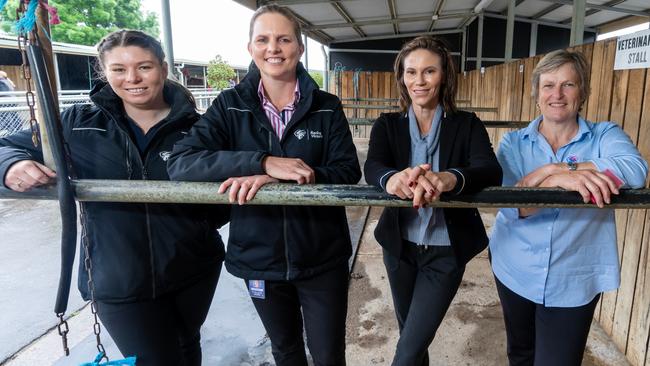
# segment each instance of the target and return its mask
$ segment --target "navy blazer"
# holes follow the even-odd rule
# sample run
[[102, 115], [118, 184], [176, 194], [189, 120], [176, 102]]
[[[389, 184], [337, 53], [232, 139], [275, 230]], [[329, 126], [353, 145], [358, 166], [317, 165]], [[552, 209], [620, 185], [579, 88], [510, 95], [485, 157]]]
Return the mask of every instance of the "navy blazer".
[[[484, 125], [475, 114], [462, 111], [452, 113], [446, 113], [441, 120], [439, 162], [439, 171], [447, 171], [456, 175], [457, 183], [453, 190], [442, 195], [443, 200], [445, 196], [478, 192], [487, 186], [501, 186], [502, 170], [497, 160]], [[408, 115], [404, 113], [387, 113], [381, 115], [374, 123], [371, 133], [367, 160], [364, 166], [365, 179], [370, 184], [383, 189], [380, 184], [379, 179], [392, 170], [400, 171], [410, 166], [411, 146]], [[451, 244], [459, 264], [464, 265], [475, 256], [487, 247], [488, 241], [484, 226], [477, 209], [473, 208], [443, 208], [444, 216]], [[393, 256], [400, 258], [402, 250], [402, 239], [399, 216], [399, 208], [386, 207], [375, 230], [375, 236], [380, 245]]]

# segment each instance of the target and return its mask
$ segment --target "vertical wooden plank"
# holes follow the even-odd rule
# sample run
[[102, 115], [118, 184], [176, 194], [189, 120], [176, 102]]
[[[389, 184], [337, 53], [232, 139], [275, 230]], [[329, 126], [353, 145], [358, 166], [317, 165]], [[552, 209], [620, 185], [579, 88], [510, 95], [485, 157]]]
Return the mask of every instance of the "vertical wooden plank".
[[645, 221], [643, 235], [640, 241], [635, 243], [631, 242], [627, 245], [635, 245], [641, 247], [640, 262], [637, 275], [636, 287], [635, 291], [626, 356], [633, 365], [643, 365], [647, 356], [650, 325], [650, 219], [650, 215], [647, 210], [643, 210], [645, 213]]
[[646, 69], [636, 69], [634, 70], [630, 70], [626, 106], [623, 126], [625, 131], [630, 137], [633, 143], [637, 144], [639, 127], [643, 97], [645, 85], [645, 81]]
[[[601, 299], [601, 313], [599, 322], [604, 331], [611, 337], [613, 333], [614, 316], [619, 292], [617, 289], [616, 291], [611, 291], [604, 293]], [[626, 210], [615, 210], [616, 219], [617, 241], [619, 266], [621, 264], [625, 242], [629, 210], [625, 209]]]
[[591, 85], [591, 92], [585, 114], [586, 119], [593, 121], [597, 121], [598, 103], [600, 92], [603, 71], [604, 47], [604, 42], [598, 42], [594, 45], [593, 54], [591, 60], [591, 73], [590, 77]]
[[624, 350], [626, 349], [630, 325], [632, 307], [641, 246], [639, 244], [642, 239], [644, 222], [645, 222], [645, 210], [631, 209], [629, 212], [626, 239], [626, 244], [623, 250], [623, 255], [621, 263], [621, 283], [615, 309], [612, 339], [619, 349]]
[[601, 82], [599, 90], [599, 95], [598, 99], [599, 101], [596, 112], [596, 119], [593, 121], [603, 121], [608, 119], [611, 104], [611, 100], [614, 63], [615, 59], [616, 45], [615, 39], [612, 39], [604, 41], [604, 47], [603, 51], [604, 55], [604, 59], [601, 67], [602, 71]]

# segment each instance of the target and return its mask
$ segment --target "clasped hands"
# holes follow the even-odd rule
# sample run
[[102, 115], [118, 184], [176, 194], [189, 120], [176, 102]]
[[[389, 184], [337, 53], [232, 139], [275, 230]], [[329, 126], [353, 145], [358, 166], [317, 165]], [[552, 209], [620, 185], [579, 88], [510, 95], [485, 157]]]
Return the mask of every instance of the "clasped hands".
[[411, 199], [413, 203], [413, 207], [418, 209], [438, 200], [442, 193], [452, 190], [455, 186], [457, 182], [456, 176], [449, 172], [432, 172], [430, 164], [422, 164], [417, 166], [407, 168], [392, 175], [388, 180], [386, 184], [386, 191], [390, 194], [395, 195], [403, 199]]
[[222, 194], [229, 190], [228, 196], [230, 204], [237, 202], [241, 206], [254, 198], [258, 190], [266, 184], [273, 183], [277, 183], [281, 180], [295, 181], [298, 184], [315, 184], [315, 174], [314, 170], [299, 158], [285, 158], [268, 156], [264, 158], [262, 165], [266, 174], [240, 177], [232, 177], [223, 182], [218, 189], [218, 193]]
[[[599, 208], [603, 208], [607, 204], [611, 203], [611, 196], [619, 194], [619, 188], [622, 183], [619, 178], [614, 175], [609, 171], [601, 172], [595, 169], [594, 163], [580, 163], [580, 169], [573, 171], [569, 171], [565, 164], [561, 163], [557, 164], [551, 163], [542, 166], [523, 177], [515, 186], [518, 187], [543, 187], [547, 188], [556, 187], [571, 191], [576, 191], [582, 196], [584, 203], [594, 202]], [[528, 216], [539, 209], [531, 208], [529, 209], [519, 209], [521, 216]]]

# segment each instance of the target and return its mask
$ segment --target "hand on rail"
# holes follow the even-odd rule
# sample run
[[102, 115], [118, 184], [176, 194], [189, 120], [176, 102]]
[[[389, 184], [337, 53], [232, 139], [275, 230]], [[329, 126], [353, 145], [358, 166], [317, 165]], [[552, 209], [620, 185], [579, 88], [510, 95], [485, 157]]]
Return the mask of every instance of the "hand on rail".
[[419, 208], [438, 200], [443, 192], [447, 192], [453, 189], [456, 185], [457, 181], [457, 177], [453, 174], [449, 172], [438, 172], [426, 171], [426, 173], [418, 177], [417, 185], [414, 190], [413, 206]]
[[418, 178], [431, 168], [427, 163], [413, 168], [410, 167], [394, 174], [390, 177], [386, 183], [386, 189], [387, 193], [397, 196], [402, 199], [413, 199], [413, 192], [417, 183]]
[[263, 166], [264, 170], [268, 176], [281, 180], [292, 180], [299, 184], [311, 184], [315, 183], [315, 174], [313, 169], [299, 158], [283, 158], [271, 156], [264, 157]]
[[44, 165], [32, 160], [21, 160], [11, 165], [6, 174], [5, 175], [4, 185], [14, 191], [21, 192], [25, 192], [35, 187], [53, 183], [56, 177], [56, 173]]
[[619, 194], [618, 183], [611, 177], [605, 173], [594, 170], [578, 170], [576, 171], [569, 171], [559, 174], [552, 175], [545, 179], [540, 185], [540, 187], [559, 187], [567, 190], [576, 191], [580, 193], [585, 203], [592, 201], [600, 208], [603, 208], [605, 204], [611, 203], [611, 194]]
[[228, 179], [221, 184], [218, 190], [219, 195], [225, 193], [230, 187], [229, 194], [229, 202], [232, 203], [236, 202], [240, 205], [242, 205], [254, 198], [258, 190], [264, 185], [270, 183], [277, 183], [278, 180], [267, 175], [253, 175], [255, 176], [234, 177]]
[[[560, 163], [550, 163], [539, 167], [530, 173], [525, 176], [517, 183], [516, 187], [537, 187], [546, 179], [550, 176], [554, 174], [558, 174], [567, 171], [566, 164]], [[564, 166], [564, 169], [561, 167]]]

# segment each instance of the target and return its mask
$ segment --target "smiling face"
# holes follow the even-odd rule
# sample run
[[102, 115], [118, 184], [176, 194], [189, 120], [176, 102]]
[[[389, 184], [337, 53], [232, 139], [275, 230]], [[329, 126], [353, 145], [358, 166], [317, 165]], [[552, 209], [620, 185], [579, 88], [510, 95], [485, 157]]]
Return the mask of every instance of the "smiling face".
[[404, 65], [403, 82], [406, 87], [413, 106], [431, 109], [435, 108], [439, 104], [440, 89], [442, 85], [443, 76], [442, 60], [440, 56], [425, 49], [416, 49], [407, 55], [404, 59]]
[[251, 38], [248, 45], [248, 50], [251, 55], [263, 78], [269, 78], [278, 80], [289, 81], [295, 80], [296, 76], [296, 67], [299, 61], [303, 51], [303, 47], [296, 38], [293, 26], [290, 20], [278, 13], [269, 12], [259, 16], [255, 21]]
[[138, 109], [149, 109], [157, 107], [164, 103], [163, 92], [164, 83], [167, 77], [167, 68], [165, 63], [161, 64], [154, 54], [150, 51], [137, 46], [121, 46], [110, 49], [104, 53], [103, 61], [104, 71], [108, 82], [117, 95], [121, 98], [125, 106]]
[[544, 120], [558, 123], [571, 122], [575, 122], [581, 105], [581, 97], [580, 92], [579, 77], [574, 68], [571, 64], [566, 63], [554, 71], [541, 74], [540, 78], [537, 102], [541, 111]]

